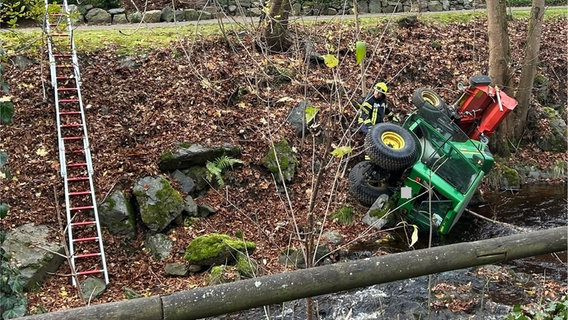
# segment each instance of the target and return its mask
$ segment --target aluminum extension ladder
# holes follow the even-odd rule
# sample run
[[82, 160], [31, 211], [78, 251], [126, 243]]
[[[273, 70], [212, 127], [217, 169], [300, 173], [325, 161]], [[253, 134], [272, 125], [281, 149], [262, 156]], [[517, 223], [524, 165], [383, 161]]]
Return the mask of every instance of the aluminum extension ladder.
[[103, 275], [105, 283], [109, 283], [108, 275], [95, 196], [93, 180], [93, 169], [84, 111], [80, 88], [80, 72], [74, 43], [72, 26], [69, 8], [66, 0], [61, 5], [49, 4], [49, 0], [44, 0], [46, 7], [45, 23], [44, 30], [47, 40], [52, 85], [54, 93], [60, 167], [60, 172], [64, 182], [65, 202], [65, 208], [67, 221], [66, 230], [68, 241], [70, 267], [73, 276], [72, 280], [74, 287], [82, 278], [92, 275], [99, 277]]

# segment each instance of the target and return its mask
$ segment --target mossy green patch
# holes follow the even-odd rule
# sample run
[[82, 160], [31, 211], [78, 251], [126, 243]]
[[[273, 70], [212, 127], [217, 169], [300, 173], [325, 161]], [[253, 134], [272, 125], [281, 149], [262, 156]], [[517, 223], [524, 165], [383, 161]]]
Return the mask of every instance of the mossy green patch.
[[501, 166], [501, 172], [502, 180], [503, 178], [508, 186], [519, 186], [521, 183], [521, 179], [520, 175], [516, 169], [505, 166]]
[[348, 224], [352, 222], [353, 220], [354, 211], [352, 207], [347, 206], [343, 206], [334, 212], [330, 217], [333, 220], [337, 220], [339, 223], [344, 224]]
[[210, 269], [209, 275], [206, 279], [207, 285], [213, 285], [231, 282], [238, 280], [240, 278], [238, 272], [234, 266], [221, 265], [219, 266], [215, 266]]
[[171, 151], [167, 151], [163, 153], [162, 154], [160, 157], [160, 161], [165, 161], [172, 160], [174, 159], [174, 155]]
[[254, 277], [257, 273], [258, 269], [258, 264], [253, 259], [248, 256], [244, 254], [238, 254], [236, 264], [236, 268], [239, 273], [242, 277], [250, 278]]
[[369, 211], [369, 215], [372, 217], [379, 218], [384, 218], [394, 206], [395, 202], [391, 199], [389, 199], [384, 205], [382, 208], [375, 208]]
[[568, 165], [566, 161], [560, 160], [562, 161], [560, 161], [556, 163], [552, 166], [552, 170], [553, 178], [562, 178], [566, 176], [567, 169]]
[[548, 119], [552, 119], [557, 117], [557, 113], [556, 110], [550, 107], [543, 107], [542, 109], [543, 113]]
[[184, 257], [190, 264], [202, 265], [221, 264], [228, 259], [235, 260], [236, 252], [251, 252], [256, 249], [256, 243], [239, 239], [234, 239], [227, 235], [214, 233], [207, 235], [198, 237], [191, 241], [187, 247]]
[[[293, 153], [293, 151], [286, 139], [282, 139], [276, 143], [270, 148], [265, 156], [262, 160], [262, 164], [267, 168], [274, 174], [278, 181], [282, 182], [283, 177], [284, 181], [291, 181], [295, 173], [295, 170], [298, 162], [296, 158]], [[280, 169], [282, 172], [282, 177], [280, 179]]]

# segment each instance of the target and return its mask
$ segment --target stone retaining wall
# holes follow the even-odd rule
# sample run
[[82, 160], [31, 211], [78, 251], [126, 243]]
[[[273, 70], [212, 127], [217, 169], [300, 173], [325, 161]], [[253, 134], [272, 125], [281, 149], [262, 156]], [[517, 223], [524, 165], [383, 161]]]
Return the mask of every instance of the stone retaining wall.
[[[220, 0], [220, 7], [210, 7], [202, 0], [192, 1], [189, 8], [178, 9], [174, 10], [170, 7], [166, 7], [161, 10], [151, 10], [144, 12], [129, 12], [123, 8], [105, 10], [88, 5], [84, 6], [70, 5], [71, 10], [81, 13], [74, 23], [103, 24], [113, 24], [136, 23], [143, 21], [149, 23], [184, 21], [194, 21], [210, 19], [227, 15], [232, 16], [242, 16], [259, 17], [263, 14], [261, 1], [252, 1]], [[372, 13], [421, 12], [451, 11], [486, 7], [480, 0], [428, 0], [416, 1], [406, 0], [402, 1], [386, 0], [361, 0], [356, 3], [359, 14]], [[292, 4], [291, 16], [309, 16], [353, 14], [352, 2], [317, 3], [309, 2], [296, 2]]]

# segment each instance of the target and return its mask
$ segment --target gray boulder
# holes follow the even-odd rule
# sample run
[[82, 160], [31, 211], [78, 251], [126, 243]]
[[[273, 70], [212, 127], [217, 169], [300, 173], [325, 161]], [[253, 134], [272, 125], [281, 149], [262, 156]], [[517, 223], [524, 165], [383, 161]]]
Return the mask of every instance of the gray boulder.
[[167, 6], [162, 9], [161, 18], [161, 20], [167, 22], [180, 21], [184, 21], [185, 19], [185, 15], [184, 11], [180, 10], [176, 10], [174, 11], [171, 7]]
[[382, 5], [380, 1], [369, 1], [367, 10], [371, 13], [381, 13], [382, 11]]
[[444, 8], [442, 3], [438, 1], [429, 1], [428, 4], [428, 10], [431, 11], [443, 11]]
[[2, 245], [9, 257], [9, 263], [13, 266], [19, 269], [24, 282], [24, 288], [29, 289], [41, 283], [49, 273], [54, 273], [64, 261], [64, 247], [60, 244], [48, 240], [51, 236], [48, 227], [44, 225], [25, 224], [7, 233], [6, 238]]
[[180, 216], [185, 206], [183, 198], [178, 191], [174, 189], [164, 177], [144, 177], [136, 183], [133, 189], [133, 193], [139, 206], [141, 220], [149, 229], [155, 232], [159, 232], [163, 230], [175, 219]]
[[187, 266], [185, 264], [181, 263], [169, 263], [165, 265], [165, 271], [166, 275], [173, 276], [187, 276], [189, 271]]
[[199, 209], [193, 198], [190, 196], [186, 196], [184, 201], [185, 205], [184, 211], [188, 216], [193, 217], [198, 217], [199, 215]]
[[203, 11], [198, 11], [199, 17], [198, 21], [199, 20], [207, 20], [215, 18], [214, 13], [213, 13], [206, 11], [201, 10]]
[[210, 206], [206, 204], [202, 204], [204, 205], [198, 206], [198, 211], [197, 216], [203, 218], [208, 217], [208, 216], [217, 212], [217, 210]]
[[246, 14], [246, 16], [251, 17], [260, 17], [263, 13], [263, 12], [260, 8], [254, 7], [252, 8], [247, 9]]
[[142, 21], [143, 15], [141, 12], [137, 11], [129, 14], [128, 13], [127, 19], [129, 22], [134, 23], [139, 23]]
[[185, 21], [195, 21], [199, 20], [200, 16], [200, 12], [194, 9], [186, 9], [182, 12], [184, 12], [184, 17]]
[[[316, 118], [307, 119], [306, 110], [311, 107], [313, 108], [312, 104], [307, 101], [301, 101], [290, 111], [288, 115], [287, 120], [291, 125], [295, 127], [295, 131], [297, 136], [301, 136], [308, 133], [308, 128], [314, 120]], [[311, 50], [311, 45], [306, 47], [306, 51], [308, 51], [308, 54], [315, 54]]]
[[109, 232], [115, 235], [124, 236], [131, 238], [135, 237], [137, 232], [136, 225], [136, 219], [132, 204], [130, 202], [126, 197], [123, 191], [116, 191], [98, 206], [98, 211], [101, 224], [107, 228]]
[[225, 144], [219, 147], [207, 147], [197, 144], [193, 144], [188, 146], [180, 146], [179, 149], [173, 152], [167, 152], [162, 155], [158, 165], [161, 170], [166, 171], [172, 171], [178, 169], [180, 170], [189, 168], [193, 166], [204, 166], [207, 161], [212, 161], [224, 155], [231, 157], [238, 156], [241, 152], [241, 148], [233, 146], [229, 144]]
[[94, 8], [90, 10], [85, 14], [85, 19], [88, 23], [93, 24], [107, 24], [111, 23], [111, 14], [104, 10], [99, 8]]
[[150, 11], [146, 11], [142, 18], [144, 22], [151, 23], [159, 23], [161, 19], [162, 11], [160, 10], [148, 10]]
[[193, 179], [182, 172], [178, 170], [174, 170], [176, 171], [172, 172], [171, 176], [180, 186], [182, 192], [186, 193], [190, 193], [194, 191], [195, 187], [195, 183]]
[[153, 235], [147, 235], [145, 242], [145, 248], [151, 253], [152, 257], [156, 260], [161, 260], [165, 259], [170, 256], [173, 245], [171, 240], [167, 236], [163, 234], [157, 234]]
[[89, 301], [93, 298], [99, 297], [106, 289], [106, 285], [104, 280], [97, 278], [89, 277], [80, 284], [80, 288], [82, 293], [85, 300]]

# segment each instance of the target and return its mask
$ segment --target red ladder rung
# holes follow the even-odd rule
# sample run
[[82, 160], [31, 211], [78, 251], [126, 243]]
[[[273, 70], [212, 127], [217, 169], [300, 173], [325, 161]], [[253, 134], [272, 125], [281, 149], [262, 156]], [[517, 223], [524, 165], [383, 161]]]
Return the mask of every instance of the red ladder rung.
[[65, 64], [63, 65], [56, 65], [56, 68], [71, 68], [74, 66], [70, 64]]
[[74, 192], [69, 192], [69, 194], [70, 196], [85, 195], [91, 194], [91, 192], [89, 191], [78, 191]]
[[63, 140], [67, 141], [76, 140], [80, 140], [84, 138], [81, 136], [72, 136], [70, 137], [64, 137]]
[[71, 103], [78, 102], [78, 99], [60, 99], [59, 102], [62, 103]]
[[93, 206], [83, 206], [81, 207], [73, 207], [69, 209], [72, 211], [76, 211], [89, 209], [93, 209], [95, 207]]
[[64, 128], [80, 127], [83, 125], [79, 123], [71, 123], [69, 124], [62, 124], [61, 127]]
[[74, 222], [70, 224], [73, 226], [80, 226], [91, 225], [95, 224], [95, 221], [82, 221], [78, 222]]
[[72, 178], [68, 178], [67, 180], [72, 182], [81, 181], [85, 181], [90, 179], [87, 177], [70, 177]]
[[72, 54], [69, 54], [66, 53], [62, 54], [54, 54], [54, 57], [72, 57]]
[[77, 272], [78, 275], [88, 275], [92, 274], [101, 273], [104, 271], [102, 270], [100, 270], [96, 269], [98, 270], [93, 270]]
[[88, 164], [84, 162], [77, 162], [75, 163], [71, 163], [67, 164], [67, 167], [78, 167], [85, 166]]
[[78, 89], [76, 88], [67, 87], [63, 87], [61, 88], [57, 88], [58, 91], [75, 91]]
[[81, 242], [94, 241], [98, 240], [98, 237], [84, 237], [86, 238], [81, 238], [73, 239], [73, 242]]
[[89, 253], [85, 254], [80, 254], [73, 256], [76, 258], [85, 258], [98, 256], [102, 255], [99, 253]]
[[58, 37], [69, 36], [69, 34], [67, 33], [55, 33], [50, 36], [53, 36]]
[[80, 111], [64, 111], [59, 113], [61, 114], [59, 115], [75, 115], [80, 114]]
[[72, 153], [84, 153], [84, 150], [82, 149], [75, 149], [70, 151]]

